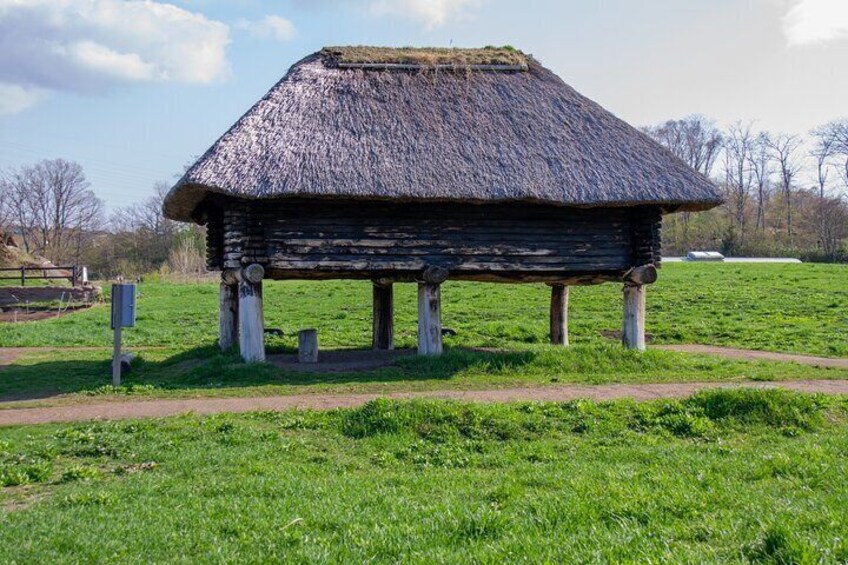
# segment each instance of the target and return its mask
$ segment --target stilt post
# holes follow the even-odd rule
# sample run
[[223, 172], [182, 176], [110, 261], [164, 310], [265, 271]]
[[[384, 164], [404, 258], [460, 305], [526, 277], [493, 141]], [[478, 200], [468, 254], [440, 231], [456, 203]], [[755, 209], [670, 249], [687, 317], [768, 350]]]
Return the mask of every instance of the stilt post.
[[222, 272], [221, 281], [219, 287], [219, 338], [218, 340], [220, 349], [225, 351], [235, 346], [238, 342], [238, 328], [239, 324], [238, 315], [238, 279], [234, 270], [226, 270]]
[[568, 327], [568, 309], [569, 287], [563, 284], [551, 284], [550, 314], [550, 338], [551, 344], [567, 346], [569, 344]]
[[440, 267], [430, 266], [424, 271], [423, 281], [418, 283], [418, 355], [439, 356], [443, 350], [442, 338], [440, 284], [447, 279], [448, 271]]
[[634, 349], [640, 351], [645, 351], [645, 286], [639, 284], [625, 283], [623, 290], [624, 306], [623, 335], [622, 341], [624, 346], [628, 349]]
[[239, 328], [238, 333], [241, 356], [245, 362], [261, 362], [265, 360], [264, 337], [264, 323], [262, 297], [262, 279], [264, 275], [264, 268], [258, 264], [252, 264], [240, 270], [238, 289], [238, 312]]
[[373, 314], [372, 343], [373, 349], [382, 350], [391, 350], [394, 348], [393, 343], [393, 286], [391, 281], [386, 281], [374, 280], [372, 292]]

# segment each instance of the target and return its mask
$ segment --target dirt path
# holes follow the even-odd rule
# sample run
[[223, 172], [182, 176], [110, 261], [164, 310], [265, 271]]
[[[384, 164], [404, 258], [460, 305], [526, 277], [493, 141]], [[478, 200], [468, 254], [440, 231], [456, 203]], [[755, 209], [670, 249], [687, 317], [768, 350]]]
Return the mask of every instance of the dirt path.
[[820, 357], [795, 354], [790, 354], [715, 346], [687, 344], [679, 345], [654, 345], [650, 348], [682, 352], [698, 353], [750, 361], [758, 360], [790, 362], [819, 367], [848, 369], [848, 359]]
[[23, 348], [0, 348], [0, 370], [4, 369], [8, 365], [12, 364], [16, 360], [26, 352]]
[[711, 388], [727, 388], [743, 386], [758, 388], [779, 388], [807, 392], [848, 394], [848, 380], [810, 380], [806, 381], [727, 383], [679, 383], [628, 385], [621, 384], [605, 385], [566, 385], [470, 391], [437, 391], [378, 394], [310, 394], [268, 397], [130, 401], [117, 403], [105, 403], [36, 408], [10, 409], [0, 411], [0, 426], [57, 422], [127, 419], [170, 416], [190, 412], [203, 414], [294, 409], [323, 409], [355, 407], [379, 397], [399, 399], [420, 398], [436, 398], [483, 402], [536, 401], [564, 401], [582, 398], [605, 400], [628, 398], [643, 400], [689, 396], [699, 390]]

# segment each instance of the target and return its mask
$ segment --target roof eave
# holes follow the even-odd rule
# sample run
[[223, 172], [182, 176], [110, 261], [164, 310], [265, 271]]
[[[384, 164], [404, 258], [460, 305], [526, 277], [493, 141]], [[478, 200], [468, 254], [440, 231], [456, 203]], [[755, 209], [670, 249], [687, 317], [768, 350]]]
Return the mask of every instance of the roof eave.
[[319, 200], [387, 201], [402, 203], [463, 203], [475, 205], [517, 203], [537, 204], [560, 207], [589, 208], [651, 206], [658, 206], [666, 213], [682, 211], [693, 212], [709, 210], [725, 202], [718, 194], [698, 200], [660, 200], [602, 201], [587, 203], [571, 203], [538, 198], [514, 198], [492, 199], [457, 198], [398, 198], [373, 196], [300, 194], [296, 193], [261, 196], [237, 195], [227, 188], [203, 185], [183, 179], [173, 187], [164, 200], [163, 211], [164, 215], [171, 220], [200, 223], [198, 215], [198, 207], [208, 196], [218, 195], [237, 200], [250, 201], [266, 201], [308, 198]]

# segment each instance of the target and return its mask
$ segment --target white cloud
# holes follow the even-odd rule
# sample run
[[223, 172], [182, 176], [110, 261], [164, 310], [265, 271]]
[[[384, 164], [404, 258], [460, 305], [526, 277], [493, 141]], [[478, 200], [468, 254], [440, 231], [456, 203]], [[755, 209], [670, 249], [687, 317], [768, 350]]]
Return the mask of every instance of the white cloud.
[[[98, 93], [120, 84], [159, 82], [208, 83], [226, 76], [228, 70], [225, 50], [229, 40], [229, 28], [224, 24], [173, 5], [151, 0], [139, 1], [107, 0], [0, 0], [0, 83], [16, 86], [17, 100], [34, 99], [20, 94], [40, 92], [42, 97], [47, 91], [69, 91], [83, 93]], [[30, 104], [3, 104], [21, 110]]]
[[0, 115], [16, 114], [35, 104], [45, 97], [45, 92], [40, 89], [28, 89], [15, 84], [0, 83]]
[[841, 38], [848, 37], [848, 0], [796, 0], [793, 5], [784, 16], [782, 20], [783, 30], [789, 46], [803, 46], [822, 43]]
[[250, 21], [242, 19], [236, 23], [236, 27], [247, 31], [256, 38], [265, 39], [271, 38], [280, 41], [288, 41], [294, 38], [295, 34], [295, 26], [288, 20], [282, 17], [275, 15], [268, 15], [257, 21]]
[[422, 21], [429, 30], [444, 25], [450, 18], [462, 18], [467, 16], [469, 10], [480, 7], [486, 0], [371, 0], [369, 9], [374, 13], [380, 15], [396, 15], [409, 17]]
[[145, 62], [137, 53], [119, 53], [105, 46], [95, 42], [86, 40], [73, 43], [65, 47], [57, 47], [55, 52], [71, 61], [84, 67], [119, 80], [136, 81], [140, 82], [156, 80], [157, 72], [155, 65]]

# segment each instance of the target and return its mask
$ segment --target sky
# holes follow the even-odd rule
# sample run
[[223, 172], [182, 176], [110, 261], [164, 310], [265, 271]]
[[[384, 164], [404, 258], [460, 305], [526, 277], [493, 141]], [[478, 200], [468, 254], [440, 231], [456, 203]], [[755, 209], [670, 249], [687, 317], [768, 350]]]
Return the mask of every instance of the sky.
[[0, 171], [58, 157], [80, 162], [95, 192], [112, 210], [150, 197], [157, 181], [173, 184], [184, 169], [281, 78], [293, 63], [326, 45], [455, 46], [513, 45], [536, 58], [570, 85], [634, 126], [648, 125], [697, 113], [716, 120], [719, 125], [755, 121], [755, 127], [774, 132], [804, 133], [823, 122], [848, 116], [848, 0], [413, 0], [0, 0]]

